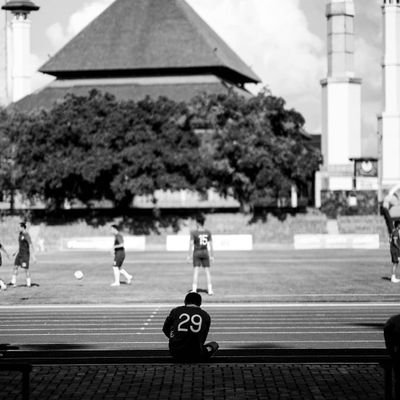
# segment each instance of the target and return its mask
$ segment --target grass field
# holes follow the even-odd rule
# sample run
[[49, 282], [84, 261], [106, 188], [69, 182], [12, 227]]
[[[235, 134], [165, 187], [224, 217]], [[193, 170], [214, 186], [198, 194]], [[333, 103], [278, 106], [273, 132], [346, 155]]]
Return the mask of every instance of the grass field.
[[[214, 296], [204, 296], [204, 302], [286, 302], [309, 301], [395, 301], [400, 300], [400, 284], [393, 284], [389, 280], [391, 266], [387, 250], [314, 250], [302, 251], [290, 250], [284, 251], [273, 250], [235, 253], [227, 252], [218, 252], [212, 269]], [[135, 276], [132, 285], [121, 284], [118, 288], [109, 287], [112, 280], [111, 255], [106, 252], [52, 252], [39, 255], [37, 263], [31, 266], [33, 288], [26, 288], [24, 274], [18, 276], [17, 287], [0, 292], [0, 305], [47, 304], [131, 304], [139, 302], [156, 302], [181, 303], [184, 295], [191, 287], [192, 269], [184, 253], [148, 252], [128, 253], [125, 265], [126, 269]], [[6, 260], [0, 271], [0, 275], [7, 283], [10, 279], [12, 270], [11, 261]], [[72, 274], [77, 270], [82, 270], [86, 276], [81, 280], [76, 280]], [[201, 271], [199, 288], [205, 288], [205, 274]]]

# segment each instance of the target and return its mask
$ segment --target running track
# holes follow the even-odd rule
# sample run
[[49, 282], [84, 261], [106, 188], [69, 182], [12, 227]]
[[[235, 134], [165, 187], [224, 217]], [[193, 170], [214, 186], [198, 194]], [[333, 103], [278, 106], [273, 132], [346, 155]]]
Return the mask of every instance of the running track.
[[[224, 349], [280, 348], [383, 348], [384, 344], [382, 331], [384, 322], [391, 316], [400, 312], [400, 305], [393, 303], [353, 303], [333, 304], [298, 303], [294, 304], [209, 304], [204, 308], [212, 315], [212, 326], [208, 339], [218, 341]], [[56, 306], [0, 307], [1, 322], [0, 329], [0, 344], [9, 344], [32, 348], [44, 348], [48, 345], [69, 349], [167, 349], [167, 341], [161, 331], [162, 324], [172, 306], [158, 303], [138, 306]]]

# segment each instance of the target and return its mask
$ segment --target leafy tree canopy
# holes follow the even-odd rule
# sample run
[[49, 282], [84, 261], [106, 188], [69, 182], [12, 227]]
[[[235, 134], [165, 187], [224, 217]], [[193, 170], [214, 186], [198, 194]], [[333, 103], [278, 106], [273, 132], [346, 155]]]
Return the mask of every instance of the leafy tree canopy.
[[166, 98], [152, 99], [148, 97], [138, 102], [116, 100], [114, 96], [93, 90], [86, 96], [67, 95], [62, 102], [56, 104], [50, 109], [31, 114], [0, 112], [1, 159], [8, 162], [0, 164], [0, 179], [3, 187], [14, 187], [31, 199], [42, 199], [55, 208], [61, 208], [64, 202], [78, 200], [86, 204], [93, 200], [109, 199], [118, 207], [129, 207], [136, 195], [153, 195], [158, 190], [177, 190], [186, 189], [204, 192], [211, 186], [224, 196], [231, 195], [245, 208], [276, 203], [277, 198], [288, 195], [293, 184], [301, 190], [308, 186], [318, 165], [320, 155], [310, 145], [303, 131], [304, 119], [297, 111], [286, 109], [284, 100], [265, 91], [247, 99], [234, 94], [196, 96], [189, 104], [175, 102]]
[[232, 195], [244, 208], [274, 204], [279, 197], [288, 195], [292, 186], [302, 189], [306, 188], [319, 164], [319, 152], [309, 145], [309, 141], [303, 131], [304, 119], [297, 111], [285, 109], [285, 101], [281, 98], [273, 96], [266, 91], [262, 91], [257, 96], [246, 99], [235, 94], [223, 95], [200, 96], [193, 100], [192, 107], [195, 112], [194, 124], [203, 128], [209, 128], [212, 133], [212, 163], [208, 171], [213, 180], [214, 187], [223, 195]]
[[122, 102], [117, 101], [114, 96], [93, 90], [88, 96], [67, 95], [63, 102], [56, 105], [48, 111], [44, 110], [34, 115], [14, 114], [8, 120], [7, 127], [3, 130], [4, 136], [9, 138], [17, 148], [14, 159], [19, 171], [16, 177], [16, 186], [31, 199], [40, 198], [57, 208], [61, 207], [65, 200], [79, 200], [87, 204], [92, 200], [101, 199], [111, 199], [117, 206], [128, 207], [136, 195], [152, 195], [157, 189], [176, 190], [184, 188], [196, 189], [202, 173], [198, 139], [192, 131], [179, 126], [175, 123], [186, 111], [186, 106], [161, 98], [156, 101], [147, 98], [138, 103], [132, 101]]

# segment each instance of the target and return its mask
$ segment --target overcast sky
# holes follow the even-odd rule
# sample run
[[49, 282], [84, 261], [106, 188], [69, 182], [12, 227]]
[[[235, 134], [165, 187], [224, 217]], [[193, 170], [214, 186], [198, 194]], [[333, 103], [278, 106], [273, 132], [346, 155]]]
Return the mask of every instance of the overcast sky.
[[[214, 30], [215, 30], [262, 79], [263, 85], [268, 87], [274, 95], [281, 96], [286, 99], [288, 107], [297, 109], [306, 117], [306, 130], [312, 133], [319, 133], [321, 128], [321, 108], [320, 104], [321, 92], [319, 81], [326, 76], [326, 23], [325, 10], [326, 0], [186, 0]], [[42, 64], [103, 10], [115, 0], [33, 0], [41, 7], [40, 11], [32, 14], [32, 50], [36, 69]], [[354, 0], [356, 11], [355, 29], [356, 33], [356, 76], [362, 78], [364, 135], [369, 136], [376, 134], [376, 116], [381, 110], [380, 102], [381, 74], [381, 0]], [[42, 86], [47, 80], [36, 74], [34, 81], [34, 89]]]

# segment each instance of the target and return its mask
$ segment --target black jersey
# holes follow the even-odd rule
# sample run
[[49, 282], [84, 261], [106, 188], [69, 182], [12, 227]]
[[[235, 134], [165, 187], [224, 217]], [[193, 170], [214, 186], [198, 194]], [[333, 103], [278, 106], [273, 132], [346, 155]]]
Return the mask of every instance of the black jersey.
[[390, 245], [391, 249], [395, 249], [400, 250], [400, 233], [398, 229], [394, 229], [391, 234], [390, 237]]
[[124, 242], [122, 234], [118, 233], [115, 235], [114, 244], [114, 250], [117, 251], [124, 251], [124, 247], [123, 246], [119, 247], [115, 247], [115, 246], [119, 246], [124, 244]]
[[191, 240], [193, 241], [194, 247], [194, 251], [199, 250], [207, 250], [208, 248], [208, 244], [210, 243], [212, 239], [211, 233], [209, 230], [201, 230], [192, 231], [191, 234]]
[[211, 319], [208, 313], [199, 307], [193, 306], [179, 306], [181, 307], [174, 308], [166, 319], [163, 328], [163, 332], [169, 339], [169, 347], [172, 354], [189, 359], [193, 359], [201, 357], [204, 351], [204, 346], [209, 330], [211, 322]]
[[30, 235], [26, 232], [21, 232], [19, 233], [18, 242], [19, 244], [18, 255], [23, 257], [25, 256], [29, 257], [30, 251], [31, 240]]

